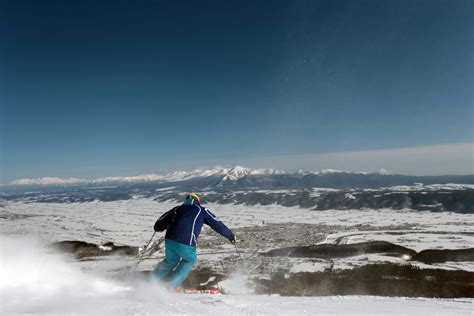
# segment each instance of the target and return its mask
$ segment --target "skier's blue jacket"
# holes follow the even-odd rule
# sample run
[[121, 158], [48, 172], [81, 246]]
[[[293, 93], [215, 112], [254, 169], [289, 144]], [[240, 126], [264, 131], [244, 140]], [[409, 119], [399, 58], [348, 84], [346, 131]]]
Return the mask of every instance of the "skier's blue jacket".
[[207, 224], [214, 230], [231, 241], [234, 239], [234, 235], [230, 229], [216, 216], [207, 209], [201, 206], [195, 204], [189, 205], [185, 204], [178, 206], [163, 214], [156, 222], [153, 229], [157, 232], [167, 230], [165, 238], [177, 241], [189, 245], [196, 246], [197, 240], [202, 228], [203, 224]]

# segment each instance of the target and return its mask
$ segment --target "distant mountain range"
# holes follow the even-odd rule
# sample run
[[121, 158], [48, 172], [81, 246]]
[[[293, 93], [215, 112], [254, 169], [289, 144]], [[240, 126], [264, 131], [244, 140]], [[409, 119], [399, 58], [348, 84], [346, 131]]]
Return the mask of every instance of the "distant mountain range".
[[211, 169], [197, 169], [193, 171], [175, 171], [165, 175], [155, 174], [146, 174], [135, 176], [113, 177], [107, 177], [90, 180], [75, 178], [69, 178], [47, 177], [32, 179], [25, 178], [16, 180], [9, 183], [10, 186], [37, 186], [66, 185], [89, 184], [133, 183], [148, 182], [172, 182], [189, 180], [199, 178], [218, 177], [223, 181], [235, 181], [246, 176], [253, 175], [269, 175], [284, 174], [285, 172], [281, 170], [271, 169], [257, 169], [245, 168], [240, 166], [236, 166], [232, 168], [225, 168], [219, 167]]
[[33, 179], [21, 179], [13, 181], [6, 186], [2, 187], [3, 190], [10, 190], [30, 188], [53, 187], [64, 187], [125, 186], [135, 185], [142, 186], [152, 186], [158, 189], [169, 186], [185, 190], [201, 191], [205, 189], [234, 190], [265, 189], [263, 190], [288, 189], [335, 188], [341, 189], [352, 188], [375, 188], [405, 185], [414, 185], [418, 183], [427, 184], [445, 184], [449, 183], [462, 184], [474, 184], [474, 175], [454, 176], [424, 176], [390, 175], [383, 173], [350, 172], [328, 169], [315, 172], [301, 170], [295, 173], [287, 173], [281, 170], [273, 169], [253, 169], [236, 166], [232, 168], [199, 169], [192, 171], [176, 171], [165, 175], [155, 174], [148, 174], [124, 177], [108, 177], [90, 180], [74, 178], [62, 178], [48, 177]]
[[181, 202], [186, 192], [196, 192], [202, 195], [204, 203], [260, 205], [278, 205], [290, 207], [296, 206], [313, 210], [364, 209], [408, 209], [437, 212], [444, 211], [467, 213], [474, 213], [474, 175], [458, 176], [421, 176], [389, 175], [382, 173], [347, 172], [335, 170], [322, 170], [318, 172], [299, 171], [295, 173], [286, 173], [280, 170], [268, 169], [251, 169], [238, 166], [231, 168], [218, 168], [188, 172], [175, 172], [164, 175], [153, 174], [130, 177], [111, 177], [92, 180], [47, 178], [18, 180], [0, 188], [0, 208], [3, 201], [34, 203], [83, 203], [87, 202], [127, 200], [138, 198], [149, 198], [159, 201]]

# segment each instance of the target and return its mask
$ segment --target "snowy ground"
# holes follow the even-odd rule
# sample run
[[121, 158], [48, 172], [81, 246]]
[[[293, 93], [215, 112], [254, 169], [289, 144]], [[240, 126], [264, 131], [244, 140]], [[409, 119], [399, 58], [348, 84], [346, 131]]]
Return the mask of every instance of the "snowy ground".
[[[106, 240], [129, 245], [141, 246], [151, 235], [154, 222], [161, 214], [175, 206], [177, 203], [159, 203], [150, 199], [137, 199], [124, 201], [83, 203], [10, 203], [0, 210], [0, 214], [7, 217], [12, 214], [28, 216], [10, 221], [3, 220], [2, 233], [29, 233], [38, 234], [49, 240], [77, 239], [94, 242]], [[393, 235], [393, 240], [403, 246], [410, 247], [434, 248], [439, 247], [450, 248], [461, 248], [474, 244], [474, 236], [470, 235], [474, 230], [474, 215], [445, 212], [439, 213], [404, 210], [397, 211], [385, 209], [381, 210], [346, 210], [312, 211], [296, 207], [289, 208], [277, 205], [257, 206], [207, 204], [206, 207], [213, 211], [231, 228], [235, 228], [276, 223], [299, 223], [351, 227], [361, 226], [382, 227], [395, 226], [408, 228], [413, 234], [422, 233], [426, 236], [416, 236], [414, 241]], [[365, 235], [357, 229], [355, 234], [350, 234], [354, 240], [372, 240], [373, 235]], [[343, 234], [334, 234], [327, 237], [328, 243], [343, 236]]]
[[[237, 238], [248, 238], [244, 235], [239, 235], [239, 228], [289, 223], [314, 224], [310, 233], [318, 238], [308, 241], [312, 243], [317, 239], [321, 243], [351, 243], [375, 240], [385, 240], [418, 251], [425, 249], [460, 249], [472, 247], [474, 243], [474, 215], [445, 212], [439, 213], [404, 210], [359, 210], [313, 211], [296, 207], [290, 208], [276, 205], [266, 206], [256, 206], [207, 204], [206, 206], [219, 216], [228, 226], [237, 231]], [[159, 203], [150, 199], [136, 199], [127, 201], [80, 203], [9, 203], [0, 212], [4, 217], [1, 232], [8, 234], [33, 234], [49, 241], [72, 240], [79, 240], [101, 244], [110, 241], [124, 245], [143, 246], [153, 233], [152, 227], [156, 219], [164, 212], [174, 207], [176, 203]], [[216, 240], [220, 242], [216, 247], [207, 249], [200, 247], [202, 254], [211, 253], [209, 260], [216, 259], [220, 260], [226, 256], [225, 251], [232, 252], [232, 247], [219, 238], [205, 233], [210, 230], [204, 229], [200, 242]], [[285, 241], [295, 240], [303, 232], [289, 229], [285, 233]], [[273, 248], [283, 246], [278, 241], [269, 240], [268, 244]], [[474, 263], [465, 263], [466, 270], [474, 271]], [[266, 251], [271, 249], [263, 242], [259, 251]], [[251, 245], [243, 252], [254, 252], [256, 245]], [[330, 228], [323, 233], [317, 225], [323, 225]], [[339, 263], [347, 267], [347, 261], [354, 262], [352, 258]], [[214, 254], [221, 251], [221, 255]], [[277, 236], [268, 236], [277, 239]]]
[[[130, 258], [108, 258], [101, 263], [96, 261], [77, 263], [52, 252], [45, 244], [63, 240], [80, 240], [100, 244], [110, 241], [123, 245], [143, 246], [151, 236], [153, 223], [162, 213], [173, 207], [176, 203], [159, 203], [150, 199], [137, 199], [125, 201], [66, 204], [62, 203], [9, 203], [0, 208], [1, 235], [0, 314], [140, 314], [187, 315], [219, 313], [256, 315], [345, 314], [387, 314], [391, 315], [410, 314], [474, 315], [474, 301], [470, 299], [445, 300], [392, 298], [359, 296], [302, 298], [235, 294], [222, 296], [172, 294], [145, 280], [127, 279], [119, 281], [111, 279], [107, 271], [115, 266], [134, 265]], [[209, 204], [208, 207], [233, 229], [242, 240], [244, 256], [249, 256], [257, 245], [245, 243], [245, 233], [249, 227], [263, 228], [276, 224], [305, 224], [315, 231], [306, 232], [288, 229], [282, 237], [280, 233], [265, 235], [261, 251], [288, 245], [292, 238], [308, 232], [308, 239], [295, 239], [302, 243], [326, 242], [333, 243], [351, 243], [373, 240], [386, 240], [415, 250], [432, 249], [464, 249], [474, 245], [474, 215], [468, 214], [383, 210], [315, 211], [277, 206], [254, 206]], [[229, 258], [235, 258], [232, 247], [219, 237], [211, 234], [209, 230], [204, 230], [201, 238], [200, 265], [209, 262], [225, 262]], [[372, 262], [387, 261], [387, 257], [365, 255], [337, 260], [331, 263], [337, 269], [347, 269]], [[323, 271], [329, 263], [322, 260], [309, 260], [290, 258], [291, 272]], [[473, 262], [433, 265], [438, 268], [474, 271]], [[151, 270], [160, 257], [161, 253], [139, 265], [141, 270]], [[229, 282], [226, 289], [231, 293], [242, 293], [239, 284]], [[391, 259], [403, 263], [399, 257]], [[420, 267], [434, 267], [426, 265], [419, 264]]]
[[33, 314], [63, 315], [67, 314], [82, 315], [255, 315], [437, 315], [473, 315], [474, 299], [453, 299], [449, 300], [394, 298], [362, 296], [330, 297], [287, 297], [256, 295], [227, 295], [177, 294], [169, 293], [160, 286], [145, 279], [132, 279], [117, 281], [106, 277], [106, 273], [97, 269], [82, 271], [78, 266], [47, 248], [36, 239], [18, 237], [17, 238], [1, 236], [0, 300], [1, 304], [0, 311], [2, 315]]

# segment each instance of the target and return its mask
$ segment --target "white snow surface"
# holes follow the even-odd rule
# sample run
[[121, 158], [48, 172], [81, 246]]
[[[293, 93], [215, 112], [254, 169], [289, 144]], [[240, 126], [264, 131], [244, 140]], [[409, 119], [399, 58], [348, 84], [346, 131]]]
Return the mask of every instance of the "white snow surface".
[[[436, 213], [408, 210], [340, 210], [312, 211], [296, 207], [286, 207], [277, 205], [257, 206], [209, 204], [205, 205], [221, 218], [232, 229], [254, 226], [289, 223], [324, 225], [338, 227], [333, 233], [325, 234], [321, 243], [353, 243], [377, 240], [383, 240], [419, 251], [426, 249], [463, 249], [472, 247], [474, 243], [474, 215], [445, 212]], [[175, 202], [156, 202], [149, 198], [138, 198], [125, 201], [76, 203], [38, 203], [8, 202], [0, 212], [9, 216], [16, 215], [14, 220], [2, 219], [0, 233], [12, 235], [33, 235], [47, 241], [78, 240], [100, 244], [110, 241], [120, 245], [143, 246], [151, 236], [153, 224], [160, 215], [175, 206]], [[398, 258], [370, 255], [362, 257], [340, 258], [316, 264], [309, 262], [296, 262], [293, 271], [320, 271], [333, 265], [334, 269], [350, 269], [364, 264], [386, 262], [405, 264], [405, 260]], [[200, 263], [204, 265], [222, 261], [232, 253], [232, 247], [223, 246], [213, 249], [201, 249]], [[474, 271], [474, 262], [449, 263], [426, 265], [411, 262], [406, 264], [432, 268], [455, 269]], [[139, 269], [150, 270], [162, 256], [160, 251], [157, 256], [143, 261]], [[200, 240], [212, 240], [217, 237], [208, 236], [209, 229], [205, 225]], [[108, 262], [120, 268], [128, 263], [121, 260]], [[282, 246], [274, 243], [273, 248], [262, 247], [259, 251], [263, 252]], [[253, 252], [253, 249], [243, 249], [244, 252]], [[290, 239], [293, 232], [288, 232]], [[317, 230], [312, 234], [320, 234]]]
[[[474, 243], [474, 238], [471, 234], [474, 230], [474, 215], [448, 212], [433, 213], [428, 211], [398, 210], [385, 209], [312, 211], [298, 207], [286, 207], [278, 205], [257, 205], [253, 206], [209, 203], [204, 205], [215, 213], [231, 228], [235, 228], [259, 225], [262, 221], [267, 224], [295, 223], [355, 227], [355, 230], [346, 230], [327, 236], [325, 242], [334, 243], [338, 238], [347, 243], [374, 240], [386, 240], [415, 250], [443, 248], [458, 249], [471, 247]], [[11, 234], [34, 234], [51, 241], [66, 240], [81, 240], [97, 243], [105, 240], [128, 245], [141, 246], [148, 239], [154, 223], [161, 214], [176, 206], [176, 202], [157, 202], [150, 198], [143, 198], [139, 198], [122, 201], [75, 203], [40, 203], [6, 202], [3, 209], [7, 214], [26, 215], [30, 216], [2, 223], [1, 232]], [[374, 227], [399, 226], [410, 226], [409, 230], [399, 230], [397, 234], [388, 234], [383, 231], [365, 231], [356, 227], [366, 225]]]
[[[0, 273], [0, 315], [36, 314], [61, 315], [67, 314], [84, 315], [207, 315], [212, 314], [249, 315], [474, 315], [474, 301], [470, 299], [453, 299], [449, 300], [372, 297], [367, 296], [323, 297], [287, 297], [254, 295], [246, 288], [241, 274], [237, 273], [219, 284], [230, 294], [217, 296], [198, 294], [172, 294], [152, 282], [131, 277], [121, 281], [110, 278], [110, 268], [123, 268], [125, 258], [112, 257], [103, 261], [78, 263], [55, 253], [45, 245], [52, 241], [79, 240], [100, 244], [110, 240], [118, 244], [141, 246], [150, 238], [155, 220], [164, 212], [175, 206], [175, 202], [159, 202], [138, 197], [126, 201], [77, 203], [40, 203], [6, 202], [0, 210]], [[474, 215], [445, 212], [437, 213], [408, 210], [344, 210], [312, 211], [296, 207], [290, 208], [276, 205], [260, 206], [207, 204], [230, 228], [239, 228], [249, 226], [288, 223], [315, 224], [341, 227], [339, 232], [325, 236], [328, 243], [352, 243], [373, 240], [384, 240], [417, 250], [442, 248], [453, 249], [470, 248], [474, 243]], [[349, 269], [372, 262], [390, 261], [404, 265], [404, 259], [371, 254], [333, 260], [334, 269]], [[322, 271], [330, 265], [326, 260], [293, 259], [291, 272]], [[473, 262], [436, 264], [438, 268], [474, 271]], [[200, 260], [224, 260], [228, 254], [201, 255]], [[159, 259], [155, 257], [141, 264], [140, 269], [152, 269]], [[411, 263], [422, 268], [434, 268], [431, 264]], [[380, 227], [378, 231], [364, 230], [368, 227]], [[385, 230], [390, 226], [407, 228]], [[209, 238], [204, 229], [201, 238]]]
[[0, 241], [1, 246], [0, 277], [0, 314], [5, 315], [472, 315], [474, 303], [473, 299], [416, 299], [361, 296], [331, 297], [289, 297], [243, 294], [218, 295], [196, 294], [176, 294], [168, 292], [158, 284], [147, 279], [128, 279], [120, 281], [109, 278], [100, 270], [82, 270], [67, 259], [53, 252], [36, 239], [21, 237], [7, 237], [2, 235]]

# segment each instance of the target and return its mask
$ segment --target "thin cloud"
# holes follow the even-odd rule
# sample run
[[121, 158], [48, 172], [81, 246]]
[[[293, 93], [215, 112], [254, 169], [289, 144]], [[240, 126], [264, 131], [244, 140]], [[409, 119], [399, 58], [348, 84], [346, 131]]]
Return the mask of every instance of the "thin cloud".
[[290, 171], [294, 171], [299, 169], [308, 170], [317, 170], [330, 168], [351, 171], [362, 171], [371, 172], [383, 169], [391, 173], [424, 175], [469, 174], [474, 174], [474, 143], [462, 143], [458, 144], [450, 144], [391, 149], [357, 151], [333, 153], [275, 156], [261, 157], [250, 159], [244, 159], [241, 163], [250, 167], [261, 166], [283, 169]]

